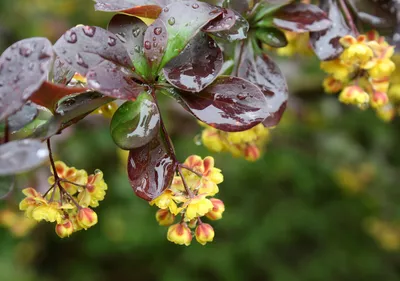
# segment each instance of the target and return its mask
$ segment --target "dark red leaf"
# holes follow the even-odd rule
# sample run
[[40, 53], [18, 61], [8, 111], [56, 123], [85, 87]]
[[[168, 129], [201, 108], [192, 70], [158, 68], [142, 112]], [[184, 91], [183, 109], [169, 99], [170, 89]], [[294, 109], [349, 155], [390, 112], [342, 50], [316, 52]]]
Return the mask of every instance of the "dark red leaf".
[[218, 31], [212, 33], [213, 36], [226, 40], [230, 42], [237, 40], [242, 40], [246, 38], [247, 38], [247, 34], [249, 29], [249, 24], [246, 19], [241, 16], [238, 12], [234, 11], [235, 17], [235, 22], [233, 26], [228, 30]]
[[207, 32], [215, 32], [227, 30], [228, 30], [235, 25], [236, 19], [235, 13], [233, 10], [227, 9], [223, 9], [223, 13], [219, 16], [213, 20], [209, 22], [206, 26], [203, 27], [202, 31]]
[[318, 7], [314, 5], [310, 4], [296, 3], [285, 6], [276, 13], [275, 13], [273, 21], [274, 25], [285, 30], [297, 32], [320, 31], [328, 29], [332, 23], [328, 18], [325, 12]]
[[242, 56], [242, 59], [238, 67], [238, 76], [244, 78], [257, 85], [262, 91], [264, 93], [267, 105], [267, 117], [264, 121], [266, 125], [271, 126], [277, 125], [285, 109], [288, 98], [288, 88], [285, 79], [278, 66], [265, 54], [261, 56], [259, 55], [255, 56], [250, 46], [248, 46]]
[[220, 130], [232, 132], [245, 130], [251, 128], [264, 120], [269, 116], [266, 99], [260, 89], [255, 85], [241, 78], [226, 76], [219, 76], [216, 81], [201, 92], [196, 94], [181, 91], [180, 95], [183, 101], [190, 110], [191, 113], [200, 120]]
[[78, 26], [69, 30], [58, 40], [54, 46], [54, 50], [61, 59], [71, 65], [73, 69], [83, 75], [86, 75], [89, 69], [99, 64], [105, 60], [130, 68], [133, 67], [132, 62], [125, 47], [119, 39], [112, 33], [99, 27], [85, 26]]
[[81, 87], [69, 87], [59, 84], [55, 84], [45, 81], [41, 86], [30, 98], [30, 100], [37, 104], [45, 107], [49, 109], [54, 113], [55, 106], [60, 99], [68, 95], [80, 93], [87, 91], [87, 88]]
[[52, 45], [48, 39], [44, 38], [31, 38], [17, 42], [9, 47], [0, 57], [0, 121], [15, 112], [24, 105], [26, 101], [41, 85], [47, 79], [53, 57]]
[[127, 166], [130, 183], [137, 196], [145, 200], [150, 201], [161, 195], [163, 191], [167, 189], [171, 185], [173, 177], [174, 177], [177, 164], [173, 157], [163, 143], [157, 137], [145, 146], [131, 150], [130, 151], [128, 159], [128, 166]]
[[242, 14], [250, 9], [250, 4], [254, 1], [250, 0], [228, 0], [230, 1], [222, 0], [206, 0], [208, 1], [203, 1], [210, 4], [223, 7], [227, 4], [228, 8], [232, 9]]
[[154, 77], [158, 74], [160, 64], [165, 52], [168, 42], [168, 35], [166, 27], [164, 23], [161, 19], [157, 19], [154, 23], [149, 26], [145, 33], [143, 47], [144, 45], [144, 54], [147, 59], [147, 61], [152, 70], [152, 73]]
[[164, 68], [164, 75], [169, 82], [176, 87], [182, 90], [192, 92], [199, 92], [213, 82], [221, 71], [223, 63], [223, 55], [221, 50], [212, 38], [204, 33], [201, 33], [191, 40], [182, 53], [170, 61]]
[[133, 73], [127, 69], [108, 61], [104, 61], [104, 62], [93, 68], [89, 70], [86, 77], [87, 79], [87, 87], [93, 89], [107, 96], [120, 99], [135, 99], [143, 90], [144, 92], [144, 87], [137, 83], [133, 81], [134, 73]]
[[310, 41], [314, 51], [316, 53], [320, 60], [331, 60], [336, 58], [342, 53], [343, 49], [339, 41], [341, 37], [352, 33], [350, 29], [347, 25], [339, 7], [337, 1], [330, 0], [326, 0], [324, 4], [321, 8], [328, 13], [329, 18], [332, 22], [331, 27], [324, 31], [310, 33]]
[[[396, 15], [394, 5], [392, 9], [390, 1], [386, 0], [382, 0], [378, 1], [374, 0], [347, 0], [347, 1], [355, 12], [354, 14], [362, 21], [376, 28], [390, 28], [396, 25]], [[392, 2], [395, 3], [395, 1]]]
[[116, 14], [110, 21], [108, 26], [108, 30], [115, 34], [120, 40], [127, 50], [135, 68], [135, 72], [145, 79], [150, 76], [150, 69], [148, 65], [147, 61], [143, 53], [143, 49], [144, 35], [148, 27], [144, 22], [139, 19], [135, 17], [120, 14]]
[[164, 6], [170, 1], [166, 0], [95, 0], [96, 4], [95, 5], [95, 10], [109, 12], [119, 12], [131, 15], [149, 18], [153, 18], [154, 19], [158, 17], [161, 12], [163, 6]]

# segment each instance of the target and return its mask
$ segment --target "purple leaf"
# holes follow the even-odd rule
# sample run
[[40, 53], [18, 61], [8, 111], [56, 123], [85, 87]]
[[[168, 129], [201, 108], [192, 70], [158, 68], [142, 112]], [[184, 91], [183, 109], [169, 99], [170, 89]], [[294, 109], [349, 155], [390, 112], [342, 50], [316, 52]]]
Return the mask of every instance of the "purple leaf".
[[267, 105], [267, 117], [263, 124], [270, 126], [274, 126], [278, 124], [285, 109], [288, 98], [288, 88], [284, 77], [277, 65], [266, 55], [259, 55], [255, 56], [250, 46], [248, 46], [242, 56], [242, 59], [239, 64], [238, 69], [238, 76], [246, 79], [258, 86], [264, 94]]
[[157, 19], [154, 23], [149, 26], [145, 33], [143, 47], [144, 45], [144, 54], [147, 59], [148, 65], [151, 67], [154, 78], [158, 73], [160, 64], [165, 52], [167, 46], [168, 40], [168, 35], [166, 27], [164, 23], [161, 19]]
[[41, 85], [47, 79], [53, 57], [52, 47], [49, 40], [45, 38], [30, 38], [15, 43], [8, 48], [0, 57], [0, 121], [15, 112], [24, 105], [26, 101]]
[[150, 201], [161, 195], [163, 191], [167, 189], [171, 185], [173, 177], [174, 177], [177, 163], [173, 156], [168, 151], [164, 144], [156, 137], [148, 144], [139, 148], [130, 150], [128, 161], [128, 166], [127, 166], [130, 183], [136, 195], [145, 200]]
[[233, 10], [235, 18], [235, 22], [233, 26], [228, 30], [218, 31], [212, 33], [213, 36], [232, 42], [236, 40], [242, 40], [246, 38], [247, 38], [247, 34], [249, 29], [249, 24], [246, 19], [241, 16], [240, 14]]
[[[394, 4], [393, 5], [392, 9], [389, 1], [382, 0], [378, 1], [374, 0], [346, 0], [351, 6], [356, 15], [361, 21], [370, 25], [376, 28], [390, 28], [396, 25], [396, 15], [395, 11]], [[393, 1], [393, 4], [397, 2], [397, 6], [399, 1]]]
[[144, 17], [148, 18], [152, 18], [154, 19], [158, 17], [162, 9], [161, 7], [165, 6], [170, 1], [166, 0], [95, 0], [96, 4], [95, 5], [95, 10], [99, 11], [112, 12], [119, 12], [136, 16]]
[[242, 14], [247, 11], [248, 11], [250, 7], [250, 3], [254, 1], [250, 0], [228, 0], [230, 1], [222, 0], [208, 0], [203, 2], [218, 6], [223, 7], [226, 2], [229, 8], [234, 10]]
[[143, 54], [143, 48], [144, 36], [145, 32], [148, 28], [146, 24], [139, 19], [135, 17], [119, 14], [118, 14], [113, 17], [109, 23], [108, 30], [115, 34], [117, 36], [128, 51], [130, 57], [135, 69], [135, 72], [145, 78], [149, 77], [150, 71], [147, 61]]
[[327, 0], [321, 8], [328, 13], [329, 18], [332, 22], [331, 27], [324, 31], [314, 32], [310, 32], [310, 41], [314, 51], [316, 53], [320, 60], [330, 60], [334, 59], [339, 56], [343, 52], [343, 48], [339, 41], [341, 37], [346, 35], [351, 34], [351, 30], [347, 25], [342, 14], [337, 2], [332, 0]]
[[93, 68], [89, 70], [86, 77], [87, 79], [87, 87], [93, 89], [107, 96], [120, 99], [135, 99], [143, 90], [144, 92], [144, 87], [137, 83], [133, 81], [134, 73], [125, 68], [108, 61], [104, 61], [104, 62]]
[[223, 9], [223, 13], [219, 16], [213, 20], [209, 22], [206, 26], [203, 27], [202, 31], [207, 32], [215, 32], [228, 30], [232, 27], [233, 27], [236, 21], [235, 13], [233, 10], [227, 9]]
[[129, 68], [134, 67], [125, 47], [119, 39], [112, 33], [99, 27], [85, 26], [78, 26], [69, 30], [58, 40], [54, 46], [54, 50], [61, 59], [71, 65], [74, 70], [85, 76], [89, 69], [99, 64], [105, 60], [110, 61], [116, 64]]
[[170, 61], [164, 68], [164, 75], [169, 82], [176, 87], [182, 90], [192, 92], [199, 92], [202, 90], [214, 81], [222, 68], [223, 62], [223, 55], [221, 50], [212, 38], [206, 34], [200, 32], [196, 37], [191, 40], [182, 53]]
[[257, 86], [241, 78], [226, 76], [219, 76], [216, 81], [201, 92], [196, 94], [181, 91], [180, 95], [183, 101], [190, 110], [193, 115], [200, 120], [218, 129], [231, 132], [247, 130], [258, 124], [264, 120], [269, 116], [267, 109], [267, 103], [263, 93]]
[[326, 13], [316, 6], [311, 4], [293, 3], [285, 6], [276, 13], [275, 12], [273, 21], [274, 25], [285, 30], [287, 30], [299, 33], [301, 32], [316, 31], [320, 31], [328, 29], [332, 25], [331, 21], [327, 17]]

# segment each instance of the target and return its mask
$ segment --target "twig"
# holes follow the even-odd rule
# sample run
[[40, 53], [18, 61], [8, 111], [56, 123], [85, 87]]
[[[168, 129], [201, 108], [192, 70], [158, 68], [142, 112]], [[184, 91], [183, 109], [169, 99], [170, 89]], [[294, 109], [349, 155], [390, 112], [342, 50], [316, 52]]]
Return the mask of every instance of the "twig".
[[348, 24], [349, 24], [352, 31], [356, 37], [359, 35], [358, 29], [357, 28], [355, 24], [351, 14], [344, 0], [339, 0], [339, 2], [347, 20]]

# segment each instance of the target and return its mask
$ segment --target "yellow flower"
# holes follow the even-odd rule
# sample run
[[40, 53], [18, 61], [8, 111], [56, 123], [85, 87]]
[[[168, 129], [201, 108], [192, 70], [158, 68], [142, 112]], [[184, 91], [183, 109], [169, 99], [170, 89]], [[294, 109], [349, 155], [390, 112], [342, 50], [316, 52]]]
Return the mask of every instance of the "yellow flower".
[[[60, 161], [56, 161], [55, 163], [55, 167], [58, 175], [60, 179], [61, 178], [75, 183], [79, 185], [86, 185], [88, 178], [87, 172], [84, 170], [77, 170], [76, 168], [72, 167], [68, 167], [64, 162]], [[69, 183], [63, 182], [61, 184], [64, 189], [71, 195], [74, 195], [79, 190], [80, 192], [81, 188], [75, 185]], [[53, 185], [55, 181], [54, 176], [52, 176], [48, 178], [49, 185]]]
[[98, 218], [97, 215], [92, 209], [88, 208], [83, 208], [78, 211], [76, 219], [79, 226], [86, 230], [87, 229], [93, 226], [98, 222]]
[[204, 129], [201, 136], [202, 141], [203, 145], [207, 147], [210, 150], [214, 152], [222, 152], [225, 148], [223, 141], [221, 139], [217, 129], [211, 127], [207, 127], [209, 128]]
[[32, 210], [31, 214], [31, 218], [39, 222], [43, 220], [50, 222], [61, 222], [63, 217], [63, 216], [59, 208], [59, 204], [55, 202], [53, 202], [47, 205], [42, 205], [37, 207]]
[[386, 122], [390, 122], [395, 116], [395, 109], [394, 109], [392, 104], [388, 104], [382, 107], [378, 108], [376, 112], [379, 118], [384, 121]]
[[393, 73], [396, 68], [396, 66], [392, 60], [388, 59], [384, 59], [377, 62], [375, 66], [368, 70], [368, 73], [371, 78], [378, 79], [386, 77], [388, 77]]
[[211, 201], [207, 199], [205, 195], [198, 195], [190, 200], [187, 204], [187, 206], [185, 214], [185, 221], [189, 221], [197, 217], [199, 217], [203, 216], [213, 209], [213, 205]]
[[154, 199], [150, 202], [150, 205], [155, 205], [161, 209], [169, 209], [172, 214], [176, 215], [180, 212], [180, 208], [178, 208], [176, 202], [175, 204], [174, 197], [173, 199], [174, 194], [171, 190], [167, 189], [161, 195]]
[[204, 223], [202, 223], [198, 225], [195, 231], [195, 235], [196, 239], [200, 244], [204, 245], [208, 242], [212, 242], [215, 235], [214, 230], [211, 225]]
[[345, 49], [340, 57], [341, 62], [347, 65], [358, 65], [362, 68], [371, 60], [374, 55], [372, 50], [366, 43], [366, 36], [361, 35], [356, 39], [350, 35], [348, 35], [341, 38], [340, 42]]
[[92, 206], [90, 207], [95, 207], [99, 206], [99, 201], [103, 201], [108, 187], [103, 178], [103, 173], [99, 170], [97, 170], [94, 175], [89, 175], [88, 179], [87, 180], [86, 188], [78, 195], [78, 199], [81, 205], [85, 207]]
[[379, 108], [385, 106], [389, 101], [388, 96], [383, 92], [374, 92], [372, 95], [371, 102], [372, 103], [370, 103], [373, 108]]
[[343, 89], [344, 84], [339, 80], [337, 80], [331, 76], [329, 76], [325, 78], [323, 82], [323, 86], [326, 93], [336, 93]]
[[56, 234], [61, 238], [69, 237], [74, 231], [73, 225], [71, 221], [69, 220], [68, 220], [56, 225], [55, 230]]
[[161, 209], [156, 212], [156, 219], [160, 226], [168, 226], [174, 223], [175, 217], [169, 210], [165, 209]]
[[339, 100], [342, 102], [346, 104], [361, 105], [365, 104], [369, 102], [369, 96], [361, 87], [354, 85], [353, 86], [349, 86], [343, 89], [344, 90], [340, 93]]
[[112, 118], [112, 117], [118, 108], [118, 105], [114, 102], [110, 102], [100, 107], [91, 114], [99, 114], [104, 116], [104, 117], [109, 119]]
[[215, 198], [211, 198], [210, 200], [213, 205], [213, 207], [206, 215], [207, 218], [211, 220], [218, 220], [222, 218], [222, 215], [225, 210], [225, 206], [223, 202], [223, 201], [220, 200]]
[[169, 227], [167, 235], [167, 238], [169, 241], [179, 245], [184, 245], [189, 246], [191, 242], [192, 238], [192, 235], [190, 230], [186, 224], [187, 223], [182, 223], [180, 224], [175, 224]]
[[326, 61], [322, 61], [320, 64], [320, 68], [330, 75], [336, 80], [338, 80], [342, 82], [347, 82], [351, 73], [354, 71], [353, 67], [350, 67], [343, 64], [342, 63], [340, 59], [336, 59], [334, 60]]

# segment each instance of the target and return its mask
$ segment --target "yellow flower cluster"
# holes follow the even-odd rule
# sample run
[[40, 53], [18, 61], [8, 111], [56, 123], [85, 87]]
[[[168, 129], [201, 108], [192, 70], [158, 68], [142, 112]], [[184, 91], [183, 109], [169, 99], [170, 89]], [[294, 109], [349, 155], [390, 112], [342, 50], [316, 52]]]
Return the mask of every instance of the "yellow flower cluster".
[[[220, 169], [214, 167], [214, 159], [211, 157], [202, 158], [196, 155], [192, 155], [179, 167], [179, 174], [174, 177], [172, 185], [161, 195], [149, 203], [156, 206], [161, 209], [157, 211], [156, 218], [160, 225], [169, 227], [167, 235], [167, 239], [172, 242], [181, 245], [190, 245], [193, 236], [191, 229], [195, 229], [193, 233], [197, 241], [203, 245], [213, 240], [215, 234], [211, 225], [202, 222], [200, 218], [204, 216], [211, 220], [217, 220], [222, 218], [222, 214], [225, 209], [224, 203], [220, 200], [215, 198], [208, 198], [217, 194], [219, 190], [218, 186], [223, 180], [223, 176]], [[182, 218], [180, 223], [174, 224], [175, 218], [180, 214]]]
[[375, 238], [382, 248], [388, 251], [396, 251], [400, 250], [400, 224], [397, 222], [393, 222], [382, 220], [378, 218], [372, 218], [367, 221], [366, 226], [367, 230], [371, 236]]
[[114, 114], [118, 108], [118, 107], [117, 103], [113, 102], [110, 102], [100, 107], [91, 114], [97, 114], [102, 115], [106, 118], [111, 119]]
[[98, 220], [97, 215], [91, 208], [99, 206], [99, 201], [103, 200], [107, 189], [107, 185], [104, 181], [103, 174], [100, 170], [96, 170], [94, 174], [88, 175], [86, 171], [73, 168], [60, 161], [54, 163], [57, 176], [51, 176], [48, 180], [51, 186], [48, 192], [43, 195], [38, 192], [33, 188], [27, 188], [22, 191], [26, 197], [20, 203], [19, 207], [21, 211], [25, 211], [25, 216], [30, 219], [40, 222], [41, 221], [56, 222], [55, 232], [62, 238], [70, 236], [73, 233], [82, 229], [87, 229], [96, 224]]
[[394, 47], [389, 45], [386, 41], [384, 37], [380, 37], [377, 32], [371, 31], [365, 35], [361, 35], [356, 38], [352, 36], [348, 35], [341, 38], [340, 42], [344, 49], [340, 57], [334, 60], [321, 62], [321, 68], [330, 75], [324, 79], [323, 85], [326, 93], [335, 93], [340, 91], [339, 100], [346, 104], [356, 105], [363, 109], [370, 106], [376, 110], [380, 117], [386, 111], [389, 100], [387, 95], [390, 82], [390, 77], [396, 68], [395, 64], [391, 59], [394, 53]]
[[309, 43], [310, 37], [309, 39], [309, 34], [308, 32], [304, 33], [297, 33], [283, 30], [284, 33], [288, 43], [285, 47], [279, 48], [273, 48], [266, 45], [262, 46], [265, 48], [270, 50], [274, 50], [279, 56], [288, 57], [295, 56], [293, 55], [309, 56], [313, 55], [313, 51]]
[[349, 193], [354, 194], [362, 192], [374, 180], [376, 173], [376, 168], [373, 164], [369, 163], [362, 163], [355, 166], [344, 166], [337, 169], [335, 173], [335, 177], [336, 181], [340, 188]]
[[262, 151], [270, 136], [269, 134], [269, 130], [260, 124], [248, 130], [241, 132], [224, 132], [204, 124], [201, 125], [206, 128], [202, 131], [201, 138], [202, 142], [210, 151], [217, 152], [229, 152], [235, 157], [242, 157], [249, 161], [255, 161], [259, 159]]
[[1, 211], [0, 212], [0, 225], [6, 228], [16, 237], [23, 237], [29, 233], [36, 225], [36, 221], [35, 221], [24, 216], [22, 213], [18, 212], [9, 209], [5, 209]]

